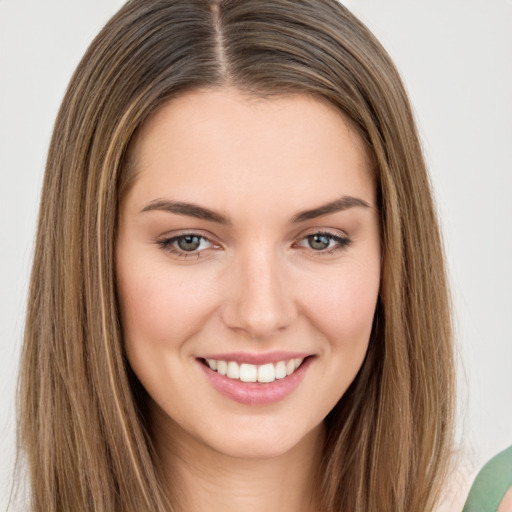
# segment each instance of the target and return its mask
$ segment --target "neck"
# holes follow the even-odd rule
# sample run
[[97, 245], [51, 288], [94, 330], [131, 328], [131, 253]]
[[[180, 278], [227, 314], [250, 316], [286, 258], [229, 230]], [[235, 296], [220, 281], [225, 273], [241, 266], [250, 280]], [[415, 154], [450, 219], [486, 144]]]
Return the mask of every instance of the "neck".
[[[197, 440], [190, 438], [183, 440], [183, 436], [168, 436], [158, 435], [158, 426], [154, 425], [153, 431], [156, 449], [170, 493], [176, 511], [198, 512], [280, 512], [284, 510], [292, 512], [313, 512], [318, 510], [317, 487], [317, 478], [321, 461], [324, 432], [323, 425], [319, 426], [304, 437], [292, 450], [271, 458], [243, 458], [233, 457], [213, 450]], [[176, 438], [181, 438], [178, 444]]]

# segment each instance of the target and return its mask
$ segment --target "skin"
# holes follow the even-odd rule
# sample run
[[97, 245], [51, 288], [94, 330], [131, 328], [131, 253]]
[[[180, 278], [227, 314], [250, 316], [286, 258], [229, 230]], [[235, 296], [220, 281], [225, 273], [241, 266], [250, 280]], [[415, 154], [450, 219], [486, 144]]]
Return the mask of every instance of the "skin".
[[[252, 511], [315, 510], [314, 480], [317, 476], [324, 433], [323, 421], [354, 379], [366, 354], [380, 283], [380, 241], [375, 189], [364, 143], [339, 112], [322, 101], [303, 95], [259, 99], [229, 88], [192, 91], [167, 103], [143, 126], [131, 148], [132, 163], [138, 175], [121, 203], [117, 257], [117, 276], [127, 359], [149, 395], [151, 433], [167, 479], [181, 492], [173, 497], [186, 510]], [[208, 354], [234, 352], [266, 354], [278, 351], [302, 351], [311, 356], [302, 381], [292, 393], [276, 403], [261, 405], [241, 404], [223, 395], [210, 384], [200, 358]], [[227, 224], [148, 207], [164, 200], [193, 203], [230, 219]], [[365, 204], [297, 221], [297, 213], [320, 207], [347, 195]], [[184, 233], [202, 237], [198, 250], [177, 253]], [[311, 246], [311, 234], [327, 232], [326, 249]], [[351, 240], [347, 246], [339, 243], [336, 237]]]
[[510, 487], [505, 494], [497, 510], [497, 512], [512, 512], [512, 487]]

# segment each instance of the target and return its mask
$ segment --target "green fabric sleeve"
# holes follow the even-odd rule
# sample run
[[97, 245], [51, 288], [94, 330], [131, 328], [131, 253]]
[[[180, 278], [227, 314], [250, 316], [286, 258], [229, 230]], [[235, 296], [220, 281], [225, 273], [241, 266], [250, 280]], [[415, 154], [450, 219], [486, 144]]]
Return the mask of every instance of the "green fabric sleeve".
[[497, 455], [486, 464], [478, 474], [470, 490], [463, 512], [496, 512], [499, 505], [508, 488], [512, 485], [512, 446]]

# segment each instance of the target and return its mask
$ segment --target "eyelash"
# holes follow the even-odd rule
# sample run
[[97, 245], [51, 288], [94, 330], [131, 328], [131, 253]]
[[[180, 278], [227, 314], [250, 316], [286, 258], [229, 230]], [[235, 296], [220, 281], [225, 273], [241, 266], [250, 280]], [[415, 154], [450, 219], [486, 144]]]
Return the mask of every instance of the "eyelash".
[[[201, 257], [201, 253], [207, 249], [187, 251], [176, 247], [173, 244], [188, 237], [199, 239], [200, 243], [207, 242], [213, 247], [219, 247], [206, 237], [197, 233], [191, 232], [181, 234], [170, 238], [166, 238], [156, 241], [160, 248], [168, 253], [183, 259], [188, 258], [197, 258]], [[312, 252], [319, 255], [330, 255], [344, 249], [349, 246], [353, 241], [347, 236], [342, 236], [325, 231], [318, 231], [305, 235], [292, 245], [297, 248], [302, 247], [309, 249], [305, 246], [299, 244], [312, 237], [325, 237], [329, 239], [329, 243], [335, 242], [334, 246], [319, 250], [308, 247]]]
[[298, 243], [293, 244], [296, 246], [300, 246], [300, 242], [309, 239], [313, 237], [325, 237], [329, 239], [329, 244], [331, 241], [335, 242], [335, 245], [321, 250], [316, 250], [311, 247], [308, 247], [315, 253], [321, 255], [329, 255], [337, 252], [349, 246], [352, 242], [350, 238], [346, 236], [342, 236], [326, 231], [317, 231], [309, 234], [301, 238]]
[[162, 249], [168, 253], [183, 259], [188, 258], [199, 258], [204, 250], [186, 251], [173, 246], [175, 243], [188, 237], [193, 238], [199, 239], [201, 244], [205, 241], [209, 242], [212, 246], [216, 245], [206, 237], [197, 233], [192, 232], [190, 233], [185, 233], [169, 238], [162, 239], [157, 241], [157, 243]]

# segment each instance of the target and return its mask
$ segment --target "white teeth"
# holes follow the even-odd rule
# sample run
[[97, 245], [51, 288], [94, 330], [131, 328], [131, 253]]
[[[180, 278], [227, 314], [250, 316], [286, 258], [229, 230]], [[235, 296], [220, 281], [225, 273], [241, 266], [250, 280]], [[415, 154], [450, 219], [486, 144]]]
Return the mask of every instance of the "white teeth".
[[242, 363], [240, 366], [240, 375], [239, 377], [242, 382], [256, 382], [257, 380], [257, 372], [258, 370], [256, 366], [251, 364]]
[[222, 375], [226, 375], [227, 371], [227, 362], [220, 360], [218, 361], [217, 362], [217, 372]]
[[273, 364], [269, 363], [261, 366], [258, 369], [258, 382], [267, 383], [273, 382], [275, 380], [276, 374], [275, 368]]
[[281, 379], [285, 377], [286, 377], [287, 373], [286, 372], [286, 363], [283, 361], [279, 361], [275, 366], [275, 375], [276, 379]]
[[229, 362], [227, 365], [227, 371], [226, 376], [232, 379], [239, 379], [240, 377], [240, 369], [239, 365], [235, 362]]
[[273, 382], [277, 379], [282, 379], [289, 375], [293, 374], [296, 369], [302, 364], [304, 358], [296, 358], [285, 361], [280, 361], [276, 363], [269, 363], [259, 366], [246, 363], [239, 364], [233, 361], [206, 359], [206, 362], [211, 369], [228, 378], [245, 382], [252, 382], [269, 383]]

